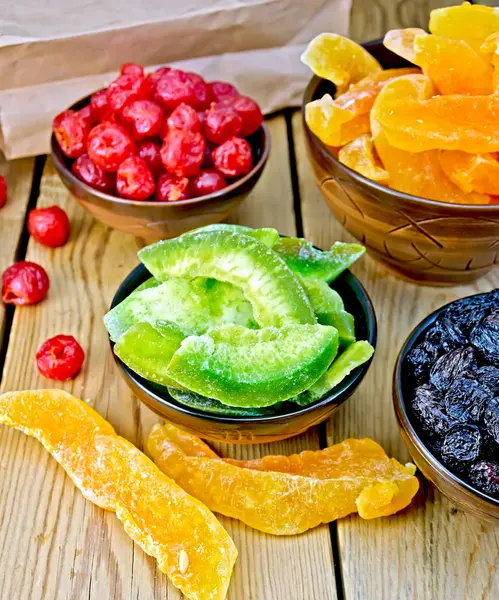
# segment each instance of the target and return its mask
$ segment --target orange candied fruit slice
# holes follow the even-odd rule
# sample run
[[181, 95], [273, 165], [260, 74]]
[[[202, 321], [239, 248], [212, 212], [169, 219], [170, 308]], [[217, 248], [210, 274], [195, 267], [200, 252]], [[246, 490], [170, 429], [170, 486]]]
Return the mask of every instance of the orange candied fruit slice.
[[147, 553], [157, 559], [159, 568], [168, 575], [173, 583], [191, 600], [224, 600], [226, 595], [237, 552], [232, 540], [213, 514], [200, 502], [190, 496], [173, 481], [166, 476], [141, 452], [125, 439], [116, 435], [112, 427], [84, 402], [60, 390], [45, 390], [7, 393], [0, 396], [0, 422], [16, 428], [38, 439], [58, 461], [86, 498], [103, 508], [116, 512], [129, 536]]
[[488, 36], [480, 48], [481, 53], [487, 59], [489, 59], [492, 66], [494, 70], [493, 79], [493, 86], [495, 90], [499, 90], [499, 31], [498, 31]]
[[495, 155], [491, 153], [483, 154], [470, 154], [466, 152], [458, 151], [444, 151], [439, 152], [440, 164], [447, 177], [465, 193], [476, 192], [484, 194], [499, 195], [499, 163]]
[[464, 41], [448, 39], [440, 36], [430, 35], [419, 29], [391, 30], [385, 36], [384, 45], [391, 50], [422, 68], [424, 72], [432, 81], [441, 94], [455, 94], [486, 95], [493, 92], [493, 71], [492, 67], [483, 55], [475, 50]]
[[389, 174], [382, 166], [379, 160], [375, 155], [374, 145], [370, 135], [363, 135], [342, 147], [339, 152], [338, 157], [339, 161], [360, 174], [374, 181], [384, 184], [388, 183], [389, 179]]
[[333, 82], [341, 94], [350, 83], [354, 83], [368, 75], [382, 70], [381, 66], [376, 59], [357, 43], [345, 37], [330, 33], [322, 33], [315, 37], [309, 44], [301, 56], [302, 62], [310, 68], [315, 75]]
[[[389, 472], [381, 468], [379, 472], [358, 472], [352, 477], [347, 469], [337, 464], [336, 476], [321, 478], [306, 475], [241, 467], [221, 459], [186, 455], [178, 445], [168, 439], [168, 432], [158, 425], [153, 428], [147, 443], [148, 451], [161, 470], [177, 481], [182, 487], [199, 499], [214, 511], [240, 520], [258, 530], [277, 535], [295, 535], [316, 526], [359, 511], [360, 516], [369, 518], [389, 514], [393, 506], [400, 508], [408, 505], [418, 490], [419, 484], [412, 465], [405, 467], [399, 464]], [[372, 497], [373, 505], [368, 507], [362, 501], [362, 492], [373, 487], [378, 491]], [[302, 472], [306, 472], [307, 459], [298, 454]], [[277, 456], [272, 468], [283, 460]]]
[[336, 106], [332, 97], [328, 93], [321, 98], [308, 103], [305, 108], [305, 121], [312, 132], [324, 143], [330, 146], [342, 146], [352, 140], [361, 135], [370, 131], [369, 120], [369, 114], [356, 115], [352, 112]]
[[481, 45], [488, 36], [499, 30], [499, 8], [477, 5], [472, 5], [468, 2], [464, 2], [459, 6], [454, 6], [436, 9], [430, 12], [429, 29], [431, 33], [451, 39], [458, 40], [463, 40], [469, 44], [474, 50], [479, 51]]

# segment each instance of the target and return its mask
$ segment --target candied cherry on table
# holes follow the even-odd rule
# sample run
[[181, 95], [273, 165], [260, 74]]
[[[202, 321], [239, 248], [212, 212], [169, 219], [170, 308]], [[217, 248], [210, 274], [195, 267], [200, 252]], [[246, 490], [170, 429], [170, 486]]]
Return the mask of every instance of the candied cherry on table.
[[238, 137], [234, 137], [224, 143], [213, 150], [212, 156], [215, 168], [227, 177], [232, 178], [246, 174], [252, 169], [252, 152], [251, 147], [247, 141]]
[[0, 208], [1, 208], [5, 205], [7, 197], [7, 183], [5, 177], [0, 175]]
[[81, 346], [73, 336], [61, 334], [46, 340], [39, 348], [36, 355], [36, 364], [39, 371], [45, 378], [55, 380], [63, 381], [72, 379], [80, 372], [85, 358], [85, 354]]
[[198, 197], [210, 194], [220, 190], [227, 186], [227, 182], [223, 176], [218, 172], [214, 170], [203, 170], [191, 181], [190, 188], [193, 197]]
[[87, 147], [87, 151], [91, 160], [105, 171], [110, 172], [115, 172], [123, 161], [131, 155], [135, 153], [136, 148], [133, 140], [127, 130], [123, 127], [115, 123], [106, 122], [98, 125], [93, 128], [88, 136]]
[[121, 115], [121, 119], [133, 136], [136, 141], [148, 137], [153, 137], [158, 135], [162, 132], [164, 119], [162, 108], [156, 102], [149, 100], [135, 100], [124, 107]]
[[112, 111], [119, 114], [127, 104], [136, 100], [143, 100], [150, 99], [153, 93], [153, 88], [149, 79], [143, 76], [139, 77], [123, 74], [125, 75], [121, 75], [110, 84], [107, 91], [109, 104]]
[[192, 107], [184, 103], [182, 103], [174, 109], [167, 119], [167, 125], [168, 129], [181, 129], [195, 132], [197, 133], [201, 131], [201, 123], [199, 113]]
[[114, 173], [110, 173], [105, 171], [91, 160], [87, 154], [83, 154], [72, 164], [72, 171], [81, 181], [94, 188], [106, 193], [113, 193], [115, 190], [115, 177]]
[[139, 78], [144, 76], [144, 71], [142, 66], [138, 64], [134, 63], [125, 63], [121, 65], [120, 70], [121, 75], [127, 75], [133, 77]]
[[227, 99], [236, 97], [240, 95], [236, 87], [231, 84], [227, 82], [221, 81], [213, 81], [208, 83], [208, 87], [210, 91], [213, 100], [219, 102]]
[[53, 248], [63, 246], [69, 238], [71, 228], [69, 219], [65, 211], [56, 205], [51, 207], [35, 209], [31, 210], [28, 215], [27, 228], [31, 236], [39, 243], [45, 246]]
[[109, 104], [108, 98], [108, 94], [107, 90], [101, 90], [96, 92], [91, 96], [90, 105], [94, 119], [98, 122], [101, 122], [111, 117], [112, 110]]
[[199, 172], [203, 161], [205, 145], [205, 138], [199, 133], [195, 133], [190, 131], [177, 129], [172, 129], [165, 136], [161, 150], [161, 157], [164, 165], [167, 172], [181, 177], [187, 177], [197, 175]]
[[138, 156], [131, 156], [123, 161], [120, 165], [117, 172], [116, 187], [118, 194], [123, 197], [134, 200], [144, 200], [150, 197], [154, 193], [155, 187], [154, 178], [144, 159]]
[[155, 180], [164, 172], [164, 168], [161, 157], [161, 147], [156, 143], [149, 140], [144, 140], [137, 143], [137, 156], [143, 159], [151, 171]]
[[166, 202], [171, 202], [188, 199], [189, 178], [185, 177], [181, 177], [167, 173], [165, 173], [159, 177], [156, 189], [156, 195], [155, 197], [157, 201]]
[[237, 112], [241, 118], [242, 122], [242, 127], [239, 135], [242, 137], [247, 137], [259, 129], [263, 122], [263, 115], [259, 106], [254, 100], [246, 96], [235, 96], [223, 101], [224, 106], [228, 106]]
[[18, 305], [30, 305], [35, 304], [44, 299], [48, 291], [50, 284], [48, 276], [45, 270], [39, 265], [35, 263], [26, 261], [21, 261], [12, 265], [5, 270], [2, 276], [2, 299], [4, 303]]
[[53, 131], [60, 148], [63, 153], [69, 158], [76, 158], [85, 152], [87, 140], [90, 130], [90, 126], [87, 120], [80, 115], [78, 111], [70, 110], [66, 110], [55, 117], [53, 121]]
[[242, 120], [238, 113], [231, 107], [213, 103], [210, 108], [206, 111], [203, 131], [206, 138], [211, 142], [218, 145], [223, 143], [231, 138], [239, 135], [242, 129]]

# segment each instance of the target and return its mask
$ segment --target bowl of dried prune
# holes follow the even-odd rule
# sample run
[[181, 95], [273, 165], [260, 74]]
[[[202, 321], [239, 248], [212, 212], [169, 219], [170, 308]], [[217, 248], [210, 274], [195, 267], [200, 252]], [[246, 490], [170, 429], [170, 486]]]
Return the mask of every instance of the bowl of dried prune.
[[486, 520], [499, 520], [499, 288], [488, 293], [475, 295], [458, 300], [440, 308], [425, 319], [413, 330], [399, 354], [394, 373], [394, 405], [402, 436], [414, 460], [424, 475], [458, 507]]

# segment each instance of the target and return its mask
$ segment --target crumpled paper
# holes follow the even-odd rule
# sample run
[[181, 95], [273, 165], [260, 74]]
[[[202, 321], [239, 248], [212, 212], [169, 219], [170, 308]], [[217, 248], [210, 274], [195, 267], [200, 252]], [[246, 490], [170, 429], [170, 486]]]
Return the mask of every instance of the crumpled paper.
[[113, 3], [108, 0], [47, 0], [41, 5], [38, 0], [23, 0], [23, 3], [10, 3], [2, 7], [0, 20], [0, 147], [9, 159], [46, 153], [49, 149], [50, 131], [53, 117], [78, 99], [106, 85], [115, 77], [121, 62], [137, 62], [151, 68], [164, 64], [199, 73], [209, 80], [227, 80], [258, 101], [266, 114], [287, 106], [298, 106], [311, 73], [298, 59], [305, 45], [317, 34], [325, 30], [347, 35], [351, 0], [181, 0], [142, 0], [138, 2]]

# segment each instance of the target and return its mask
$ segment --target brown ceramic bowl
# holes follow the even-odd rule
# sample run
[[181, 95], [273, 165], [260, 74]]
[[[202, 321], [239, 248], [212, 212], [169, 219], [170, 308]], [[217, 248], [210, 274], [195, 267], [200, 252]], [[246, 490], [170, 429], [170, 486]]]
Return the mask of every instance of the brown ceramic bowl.
[[[142, 238], [148, 242], [177, 236], [189, 230], [219, 222], [227, 218], [247, 196], [262, 174], [270, 149], [270, 134], [265, 124], [247, 139], [253, 149], [254, 167], [250, 172], [220, 191], [197, 198], [174, 202], [140, 201], [128, 200], [98, 191], [78, 179], [71, 171], [72, 160], [68, 159], [61, 151], [53, 134], [51, 138], [51, 155], [57, 170], [63, 182], [83, 207], [98, 220], [111, 227]], [[87, 96], [68, 108], [77, 110], [89, 104], [91, 96]]]
[[[320, 189], [329, 208], [350, 233], [365, 245], [372, 256], [400, 276], [422, 283], [433, 285], [452, 285], [471, 281], [485, 274], [499, 262], [499, 205], [459, 205], [430, 200], [395, 191], [371, 181], [339, 162], [333, 154], [305, 125], [308, 153]], [[385, 68], [397, 68], [411, 65], [391, 52], [379, 40], [363, 45]], [[304, 104], [327, 93], [334, 94], [335, 86], [327, 81], [314, 76], [305, 91]]]
[[396, 416], [399, 424], [401, 435], [415, 463], [425, 477], [429, 480], [454, 504], [459, 508], [483, 520], [499, 524], [499, 500], [475, 488], [466, 481], [449, 470], [438, 460], [425, 443], [412, 421], [412, 414], [408, 409], [411, 391], [411, 387], [404, 369], [405, 358], [408, 354], [421, 340], [425, 333], [445, 310], [449, 305], [447, 304], [431, 314], [425, 319], [413, 330], [404, 344], [398, 357], [395, 368], [393, 382], [393, 397]]

